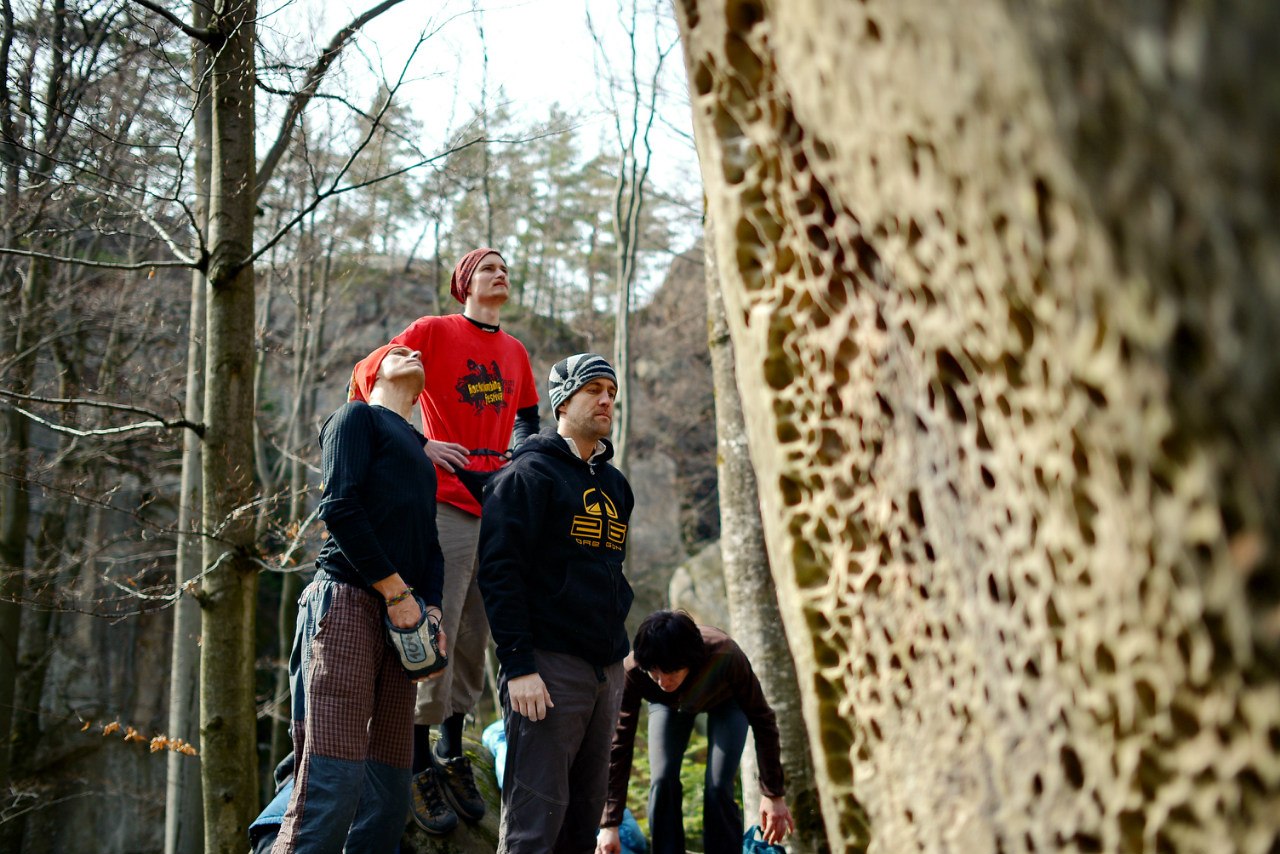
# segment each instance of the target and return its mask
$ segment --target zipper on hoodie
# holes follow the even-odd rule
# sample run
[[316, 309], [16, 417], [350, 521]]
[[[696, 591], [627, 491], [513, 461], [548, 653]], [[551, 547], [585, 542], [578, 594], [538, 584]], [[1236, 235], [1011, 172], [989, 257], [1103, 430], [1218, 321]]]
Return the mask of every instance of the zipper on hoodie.
[[[610, 564], [607, 560], [603, 562], [605, 566], [606, 573], [611, 583], [611, 601], [612, 616], [615, 621], [619, 619], [620, 607], [619, 587], [620, 573], [615, 578]], [[590, 459], [587, 463], [592, 480], [596, 485], [595, 489], [599, 492], [602, 497], [612, 502], [612, 500], [604, 490], [594, 464]], [[602, 536], [602, 543], [608, 539], [608, 530], [606, 526], [601, 532]], [[611, 643], [612, 638], [606, 633], [603, 641], [607, 648]]]

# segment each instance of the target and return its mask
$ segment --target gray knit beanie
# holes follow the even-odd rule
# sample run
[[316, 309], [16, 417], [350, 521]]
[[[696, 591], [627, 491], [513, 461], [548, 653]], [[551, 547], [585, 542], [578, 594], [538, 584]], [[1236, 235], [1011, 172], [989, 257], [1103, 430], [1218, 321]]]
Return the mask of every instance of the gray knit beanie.
[[605, 377], [617, 384], [616, 374], [612, 366], [601, 356], [591, 353], [584, 353], [571, 356], [553, 365], [550, 372], [548, 382], [548, 390], [553, 416], [558, 421], [558, 408], [583, 386], [594, 379]]

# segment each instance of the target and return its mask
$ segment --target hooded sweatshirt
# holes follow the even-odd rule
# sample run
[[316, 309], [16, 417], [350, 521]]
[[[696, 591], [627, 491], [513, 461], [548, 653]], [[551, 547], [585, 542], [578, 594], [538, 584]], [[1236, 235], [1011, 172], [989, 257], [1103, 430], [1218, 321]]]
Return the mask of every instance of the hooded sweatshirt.
[[502, 670], [508, 679], [536, 672], [533, 649], [576, 655], [597, 666], [610, 665], [625, 658], [630, 646], [624, 623], [634, 595], [623, 571], [629, 519], [635, 501], [624, 475], [607, 462], [614, 452], [607, 440], [589, 463], [572, 451], [564, 438], [551, 431], [532, 436], [516, 451], [512, 462], [494, 478], [485, 500], [479, 540], [479, 583]]

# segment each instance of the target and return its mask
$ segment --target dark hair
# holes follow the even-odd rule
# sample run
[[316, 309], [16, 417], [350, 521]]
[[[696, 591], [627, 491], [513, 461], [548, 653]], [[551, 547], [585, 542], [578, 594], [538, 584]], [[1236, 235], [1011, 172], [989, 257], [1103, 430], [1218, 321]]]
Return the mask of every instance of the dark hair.
[[636, 633], [633, 646], [634, 655], [637, 666], [643, 671], [658, 670], [668, 673], [700, 665], [705, 656], [705, 647], [700, 630], [689, 615], [683, 611], [660, 610], [652, 613], [643, 620]]

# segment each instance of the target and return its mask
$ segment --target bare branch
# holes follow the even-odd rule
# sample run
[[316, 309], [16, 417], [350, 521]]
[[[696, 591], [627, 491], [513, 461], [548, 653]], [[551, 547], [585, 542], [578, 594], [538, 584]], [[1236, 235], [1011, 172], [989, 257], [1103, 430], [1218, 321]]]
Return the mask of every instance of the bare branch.
[[54, 798], [47, 797], [46, 793], [17, 792], [12, 795], [13, 801], [0, 809], [0, 826], [33, 812], [47, 809], [82, 798], [97, 797], [103, 793], [81, 791]]
[[168, 429], [183, 428], [190, 429], [201, 437], [205, 431], [205, 425], [191, 422], [185, 419], [167, 419], [151, 411], [123, 404], [72, 398], [46, 398], [0, 389], [0, 396], [5, 398], [58, 405], [89, 406], [150, 416], [152, 420], [119, 427], [82, 430], [56, 424], [14, 404], [6, 404], [25, 417], [58, 432], [79, 437], [114, 435], [144, 429]]
[[[229, 549], [222, 552], [214, 563], [204, 569], [197, 575], [187, 580], [180, 588], [169, 593], [161, 594], [150, 594], [123, 584], [105, 573], [101, 575], [102, 580], [126, 593], [131, 597], [147, 601], [174, 604], [185, 594], [194, 594], [195, 588], [202, 579], [217, 569], [227, 560], [234, 556], [234, 550]], [[133, 614], [122, 614], [117, 617], [122, 618]]]
[[275, 572], [290, 572], [295, 570], [290, 564], [296, 551], [302, 546], [305, 535], [310, 526], [319, 518], [320, 510], [318, 506], [311, 513], [299, 526], [284, 552], [281, 556], [278, 563], [274, 564], [254, 559], [262, 569]]
[[112, 402], [80, 398], [55, 398], [29, 395], [0, 388], [0, 397], [56, 405], [88, 406], [146, 416], [156, 421], [169, 425], [190, 427], [199, 435], [203, 434], [206, 426], [188, 422], [172, 421], [153, 411], [131, 405]]
[[87, 259], [56, 255], [49, 253], [0, 246], [0, 255], [8, 255], [46, 260], [58, 263], [76, 265], [84, 267], [129, 271], [171, 268], [195, 269], [204, 270], [207, 263], [203, 260], [183, 261], [149, 261], [132, 263], [95, 261]]
[[[301, 221], [328, 199], [349, 192], [377, 184], [439, 160], [483, 142], [515, 142], [519, 140], [487, 140], [483, 137], [477, 137], [431, 157], [424, 158], [388, 173], [380, 175], [368, 180], [349, 185], [337, 186], [337, 182], [349, 169], [355, 155], [345, 164], [328, 189], [319, 192], [311, 201], [280, 227], [278, 231], [262, 244], [246, 263], [253, 263], [282, 239]], [[361, 143], [356, 153], [366, 145], [366, 141]]]
[[297, 454], [286, 448], [282, 444], [276, 440], [275, 436], [263, 428], [260, 428], [265, 439], [276, 452], [280, 454], [282, 460], [293, 461], [298, 463], [312, 473], [317, 474], [322, 474], [322, 469], [313, 463], [303, 458]]
[[116, 435], [146, 429], [164, 429], [187, 428], [202, 434], [205, 426], [192, 423], [183, 419], [171, 422], [161, 421], [148, 421], [112, 428], [101, 428], [89, 430], [81, 430], [56, 424], [14, 404], [5, 404], [23, 416], [56, 432], [81, 437]]
[[217, 30], [194, 27], [160, 5], [149, 0], [131, 0], [136, 4], [149, 10], [168, 21], [188, 36], [211, 47], [218, 47], [226, 38]]
[[[47, 494], [62, 496], [79, 505], [94, 507], [129, 518], [142, 530], [156, 535], [172, 536], [180, 534], [187, 534], [215, 542], [222, 542], [219, 535], [203, 529], [182, 530], [172, 525], [161, 524], [141, 513], [139, 509], [122, 507], [100, 497], [85, 494], [54, 482], [41, 480], [29, 477], [19, 477], [8, 471], [0, 471], [0, 479], [5, 479], [15, 482], [25, 489], [37, 489]], [[240, 512], [242, 508], [233, 508], [232, 513]]]
[[[276, 139], [262, 162], [256, 177], [256, 194], [260, 196], [264, 187], [270, 179], [289, 144], [294, 126], [302, 112], [316, 92], [323, 78], [344, 47], [363, 26], [404, 0], [382, 0], [382, 2], [358, 16], [335, 34], [314, 64], [308, 71], [302, 88], [294, 95], [287, 108]], [[422, 42], [421, 37], [414, 50], [415, 55]]]

